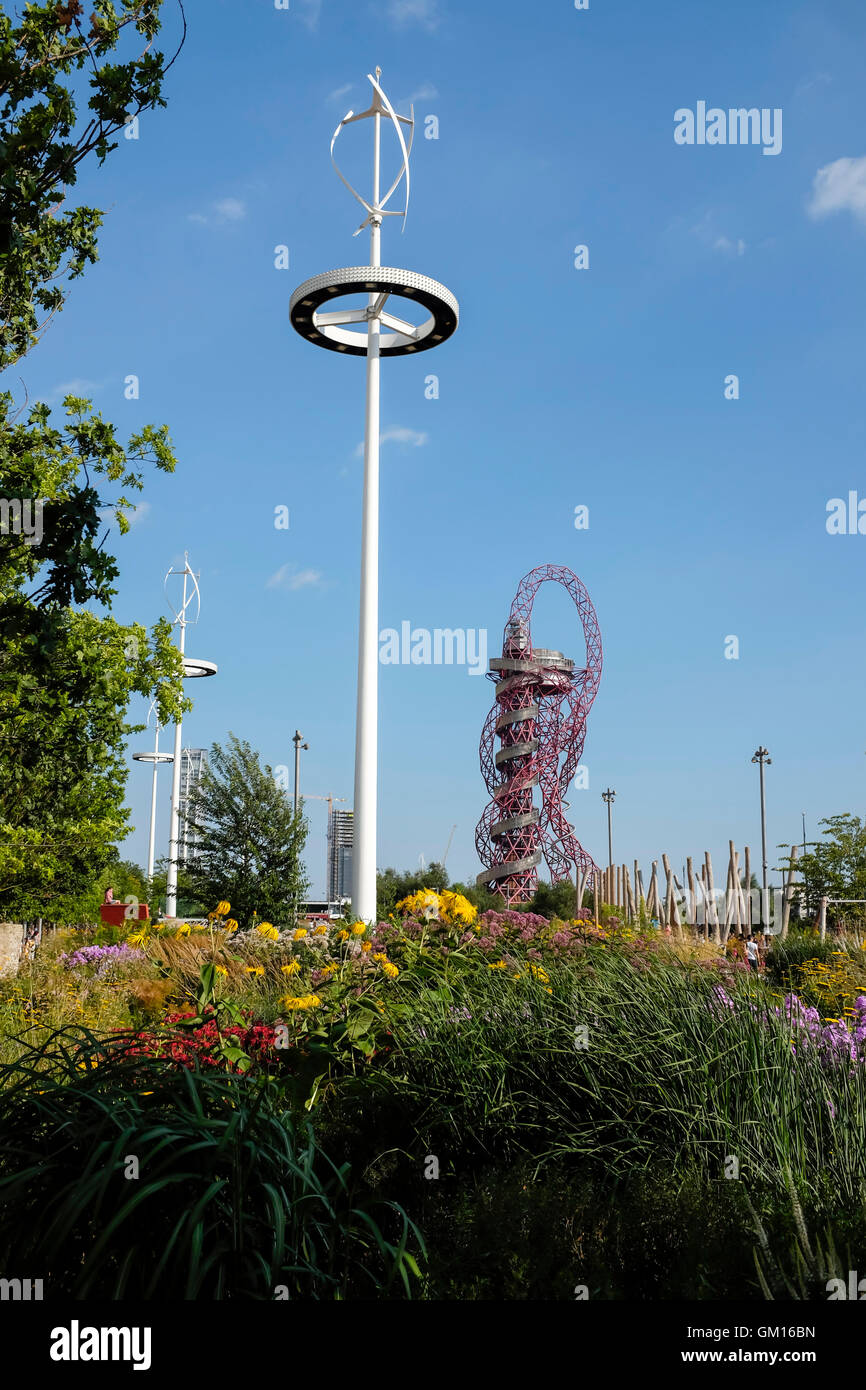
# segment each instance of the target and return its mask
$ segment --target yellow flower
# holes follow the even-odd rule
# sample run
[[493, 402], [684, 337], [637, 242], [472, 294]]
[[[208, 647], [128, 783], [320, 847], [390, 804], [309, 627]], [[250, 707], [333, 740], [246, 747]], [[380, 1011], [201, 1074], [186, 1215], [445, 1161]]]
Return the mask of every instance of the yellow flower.
[[366, 930], [366, 924], [362, 922], [356, 922], [351, 929], [352, 934], [356, 936], [361, 936], [365, 934]]
[[191, 932], [191, 926], [187, 923], [181, 923], [177, 929], [177, 936], [188, 936]]
[[265, 937], [270, 940], [279, 940], [279, 932], [270, 922], [262, 922], [257, 925], [256, 930]]
[[220, 965], [216, 965], [215, 970], [216, 974], [224, 976], [228, 975], [227, 974], [227, 967]]
[[400, 974], [397, 966], [390, 962], [383, 963], [383, 971], [387, 977], [392, 979], [395, 978]]
[[230, 903], [225, 900], [221, 900], [217, 905], [214, 913], [218, 916], [225, 916], [230, 910]]
[[259, 976], [264, 974], [264, 966], [248, 966], [246, 969], [246, 973], [255, 974], [253, 975]]
[[387, 961], [387, 956], [385, 952], [378, 952], [373, 954], [373, 959], [378, 962], [383, 963]]
[[320, 998], [314, 994], [307, 994], [307, 995], [295, 997], [291, 996], [286, 996], [279, 1002], [289, 1009], [299, 1009], [304, 1010], [319, 1006], [321, 1002]]
[[488, 968], [493, 969], [506, 969], [506, 963], [503, 959], [492, 963], [489, 963]]
[[224, 925], [226, 930], [231, 933], [238, 929], [238, 923], [236, 919], [227, 919]]
[[289, 975], [300, 973], [301, 968], [300, 963], [296, 961], [293, 961], [280, 967], [281, 971]]
[[297, 928], [293, 933], [293, 940], [300, 940], [306, 937], [308, 933], [306, 928]]
[[427, 917], [438, 918], [440, 910], [440, 895], [431, 889], [422, 889], [398, 902], [395, 907], [396, 912], [402, 911], [414, 917]]
[[338, 932], [337, 937], [338, 941], [344, 941], [348, 939], [349, 933], [346, 929], [342, 929]]
[[339, 968], [337, 964], [332, 962], [325, 966], [322, 972], [324, 976], [329, 976], [337, 972], [338, 968]]
[[361, 944], [361, 950], [364, 952], [369, 952], [372, 948], [372, 943], [369, 941], [363, 941]]
[[328, 930], [328, 925], [325, 923], [321, 923], [314, 929], [313, 935], [323, 935], [327, 934]]
[[460, 924], [471, 925], [477, 917], [477, 909], [462, 895], [446, 890], [439, 895], [440, 913], [446, 922], [453, 924]]
[[128, 944], [132, 946], [138, 946], [144, 944], [147, 939], [147, 930], [141, 930], [132, 934], [128, 938]]

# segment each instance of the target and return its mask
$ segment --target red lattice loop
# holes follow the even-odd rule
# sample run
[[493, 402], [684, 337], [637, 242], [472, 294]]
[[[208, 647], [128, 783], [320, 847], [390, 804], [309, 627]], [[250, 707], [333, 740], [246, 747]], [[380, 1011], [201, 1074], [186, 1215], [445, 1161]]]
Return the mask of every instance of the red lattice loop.
[[[539, 863], [544, 859], [554, 883], [569, 878], [572, 868], [588, 884], [598, 869], [590, 855], [582, 848], [564, 814], [563, 801], [583, 751], [589, 710], [597, 692], [602, 672], [602, 644], [597, 618], [588, 593], [577, 576], [566, 567], [547, 565], [534, 570], [521, 581], [504, 632], [502, 657], [491, 660], [488, 678], [496, 682], [496, 701], [485, 722], [480, 745], [481, 770], [491, 799], [476, 828], [476, 849], [486, 870], [477, 877], [510, 904], [526, 902], [535, 892]], [[561, 653], [531, 646], [531, 615], [536, 594], [544, 582], [559, 582], [572, 597], [582, 624], [586, 650], [585, 667], [579, 668]], [[534, 804], [534, 788], [540, 790], [540, 807]]]

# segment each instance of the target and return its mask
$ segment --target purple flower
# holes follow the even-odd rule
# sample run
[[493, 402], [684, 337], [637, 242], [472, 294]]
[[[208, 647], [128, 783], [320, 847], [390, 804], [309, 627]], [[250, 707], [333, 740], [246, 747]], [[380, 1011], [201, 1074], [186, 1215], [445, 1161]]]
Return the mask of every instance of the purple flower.
[[135, 962], [144, 959], [144, 952], [129, 947], [126, 942], [103, 946], [95, 945], [80, 947], [75, 951], [61, 956], [61, 962], [66, 969], [76, 969], [95, 965], [97, 976], [104, 976], [115, 966]]

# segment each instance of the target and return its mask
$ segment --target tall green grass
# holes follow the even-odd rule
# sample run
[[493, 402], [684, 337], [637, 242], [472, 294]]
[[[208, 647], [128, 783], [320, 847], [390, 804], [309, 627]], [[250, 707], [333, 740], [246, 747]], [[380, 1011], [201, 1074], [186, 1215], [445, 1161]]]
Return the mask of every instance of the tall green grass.
[[457, 1154], [530, 1154], [539, 1159], [594, 1157], [620, 1175], [661, 1164], [676, 1172], [695, 1166], [710, 1180], [725, 1180], [727, 1158], [735, 1158], [743, 1181], [766, 1180], [783, 1191], [789, 1174], [808, 1201], [835, 1208], [861, 1203], [866, 1192], [866, 1066], [828, 1066], [802, 1048], [793, 1056], [790, 1028], [768, 1011], [777, 1000], [753, 976], [731, 989], [738, 1007], [729, 1011], [712, 995], [717, 976], [664, 957], [636, 964], [620, 952], [590, 948], [579, 963], [546, 963], [550, 983], [480, 967], [452, 975], [447, 991], [405, 981], [402, 999], [415, 995], [393, 1020], [395, 1051], [388, 1070], [378, 1078], [381, 1105], [393, 1101], [395, 1121], [404, 1123], [399, 1142]]
[[0, 1269], [45, 1281], [46, 1297], [159, 1300], [377, 1297], [410, 1295], [423, 1245], [412, 1223], [394, 1202], [369, 1203], [357, 1196], [347, 1164], [334, 1164], [319, 1148], [310, 1124], [297, 1124], [270, 1083], [212, 1072], [196, 1072], [126, 1055], [86, 1030], [64, 1029], [28, 1049], [15, 1061], [0, 1068]]

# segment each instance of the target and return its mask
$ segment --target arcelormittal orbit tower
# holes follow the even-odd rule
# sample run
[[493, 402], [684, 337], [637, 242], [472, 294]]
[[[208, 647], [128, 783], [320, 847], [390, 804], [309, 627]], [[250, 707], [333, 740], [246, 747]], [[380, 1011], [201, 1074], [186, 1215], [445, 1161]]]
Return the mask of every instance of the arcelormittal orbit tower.
[[[598, 689], [602, 667], [601, 637], [595, 610], [581, 580], [566, 567], [547, 565], [534, 570], [521, 581], [505, 628], [502, 657], [491, 659], [488, 678], [496, 682], [496, 701], [485, 723], [480, 746], [481, 769], [491, 799], [476, 828], [476, 849], [485, 869], [476, 879], [504, 897], [507, 904], [521, 905], [531, 898], [537, 885], [537, 867], [544, 857], [553, 883], [570, 878], [572, 866], [585, 887], [598, 869], [577, 839], [564, 813], [564, 798], [583, 751], [588, 713]], [[531, 616], [537, 591], [544, 582], [559, 582], [572, 597], [582, 625], [586, 649], [586, 664], [581, 668], [560, 652], [532, 647]], [[540, 806], [535, 803], [535, 788], [539, 789]]]

